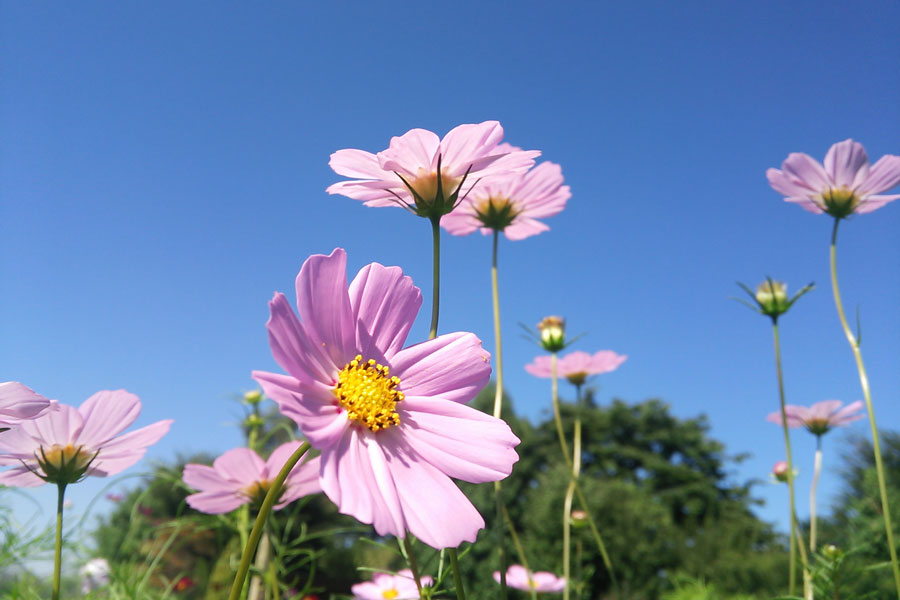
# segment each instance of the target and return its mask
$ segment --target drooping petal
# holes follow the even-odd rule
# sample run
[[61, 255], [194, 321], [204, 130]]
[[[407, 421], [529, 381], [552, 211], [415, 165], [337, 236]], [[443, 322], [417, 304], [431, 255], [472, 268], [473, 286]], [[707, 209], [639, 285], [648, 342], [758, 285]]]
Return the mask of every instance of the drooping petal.
[[443, 216], [440, 222], [441, 226], [451, 235], [464, 236], [472, 233], [481, 227], [481, 223], [473, 216], [470, 202], [467, 201], [463, 203], [452, 212]]
[[37, 487], [42, 485], [46, 482], [36, 475], [28, 468], [24, 466], [18, 466], [6, 470], [0, 473], [0, 485], [12, 487]]
[[83, 418], [84, 424], [76, 440], [72, 440], [75, 445], [84, 445], [90, 448], [98, 448], [130, 426], [139, 416], [141, 409], [140, 399], [135, 395], [122, 389], [112, 391], [106, 390], [97, 392], [91, 396], [77, 409]]
[[835, 186], [844, 186], [853, 190], [860, 183], [865, 180], [869, 170], [869, 161], [864, 146], [850, 139], [831, 145], [824, 159], [824, 167]]
[[296, 279], [296, 290], [298, 310], [303, 327], [312, 343], [322, 346], [324, 352], [339, 369], [352, 357], [355, 349], [355, 329], [353, 324], [346, 277], [346, 252], [338, 247], [329, 255], [313, 255], [304, 262]]
[[808, 197], [787, 197], [784, 201], [799, 204], [803, 209], [815, 214], [820, 214], [825, 211], [819, 203]]
[[510, 225], [503, 229], [504, 234], [510, 241], [518, 241], [537, 234], [550, 230], [550, 227], [540, 221], [519, 215]]
[[366, 346], [373, 346], [388, 359], [401, 349], [414, 322], [422, 303], [422, 295], [409, 276], [404, 276], [400, 267], [385, 267], [375, 262], [361, 269], [350, 285], [349, 292], [353, 318], [358, 330], [363, 328], [369, 335], [362, 339], [357, 333], [356, 347], [363, 351], [367, 359], [371, 357]]
[[196, 510], [208, 514], [221, 514], [228, 513], [247, 503], [250, 500], [244, 495], [237, 492], [202, 492], [189, 495], [186, 498], [187, 503]]
[[15, 424], [24, 419], [36, 418], [51, 408], [51, 401], [21, 383], [11, 381], [0, 383], [0, 425], [10, 425]]
[[401, 379], [400, 389], [406, 394], [412, 396], [435, 396], [458, 402], [469, 402], [488, 382], [491, 374], [490, 354], [482, 348], [481, 342], [474, 334], [462, 332], [440, 335], [437, 338], [420, 343], [402, 350], [393, 357], [390, 365], [394, 374]]
[[855, 211], [856, 213], [863, 214], [871, 212], [886, 205], [889, 202], [900, 198], [900, 194], [896, 195], [870, 195], [863, 198], [860, 202]]
[[379, 180], [389, 173], [382, 169], [375, 154], [357, 149], [341, 149], [330, 155], [329, 166], [340, 175], [358, 179]]
[[397, 406], [404, 430], [406, 442], [415, 453], [450, 477], [474, 483], [480, 483], [500, 480], [508, 476], [519, 457], [514, 449], [520, 442], [505, 422], [463, 404], [437, 398], [408, 397]]

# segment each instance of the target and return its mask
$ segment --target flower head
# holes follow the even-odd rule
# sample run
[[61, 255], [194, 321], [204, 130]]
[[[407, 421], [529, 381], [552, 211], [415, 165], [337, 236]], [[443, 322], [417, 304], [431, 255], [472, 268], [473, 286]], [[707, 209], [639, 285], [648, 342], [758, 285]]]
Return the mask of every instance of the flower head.
[[[601, 350], [592, 355], [582, 351], [574, 351], [560, 358], [557, 363], [557, 376], [566, 378], [574, 385], [582, 385], [589, 376], [610, 372], [616, 369], [627, 359], [627, 355], [620, 355], [610, 350]], [[533, 362], [525, 366], [526, 371], [537, 377], [548, 378], [552, 376], [552, 356], [541, 355], [536, 357]]]
[[[479, 229], [485, 234], [501, 230], [510, 240], [520, 240], [550, 229], [537, 219], [552, 216], [563, 210], [567, 200], [571, 197], [570, 188], [564, 184], [560, 166], [548, 161], [524, 173], [511, 173], [483, 180], [460, 204], [454, 211], [442, 217], [441, 224], [452, 235], [467, 235]], [[520, 150], [506, 144], [501, 144], [512, 151]]]
[[[560, 578], [549, 572], [542, 571], [531, 573], [524, 567], [520, 565], [511, 565], [508, 569], [506, 575], [506, 581], [508, 586], [524, 591], [549, 592], [559, 592], [564, 590], [566, 586], [566, 582], [564, 578]], [[493, 574], [495, 581], [500, 582], [500, 572], [496, 570]]]
[[897, 199], [900, 195], [878, 195], [900, 183], [900, 156], [886, 155], [870, 166], [864, 146], [850, 139], [831, 145], [822, 165], [805, 153], [791, 153], [783, 163], [781, 170], [771, 168], [767, 170], [767, 178], [773, 188], [786, 196], [785, 201], [798, 203], [805, 209], [814, 213], [826, 213], [840, 219], [855, 213], [867, 213], [883, 206], [888, 202]]
[[104, 558], [94, 558], [87, 561], [78, 572], [82, 577], [82, 593], [87, 594], [109, 584], [111, 570], [108, 561]]
[[253, 372], [267, 396], [279, 404], [281, 412], [295, 420], [311, 445], [321, 451], [320, 481], [324, 492], [342, 512], [374, 526], [378, 534], [405, 537], [406, 530], [434, 548], [456, 547], [463, 541], [473, 541], [484, 520], [450, 478], [479, 483], [506, 478], [518, 458], [514, 448], [520, 442], [505, 422], [466, 406], [490, 379], [490, 357], [472, 333], [453, 333], [403, 348], [422, 301], [421, 293], [399, 268], [370, 263], [347, 285], [345, 252], [338, 248], [330, 256], [314, 255], [304, 263], [296, 280], [299, 321], [284, 295], [278, 292], [270, 303], [269, 340], [275, 360], [288, 374]]
[[12, 430], [0, 437], [0, 465], [18, 465], [0, 473], [0, 484], [22, 487], [35, 487], [47, 482], [61, 484], [73, 483], [86, 476], [106, 476], [116, 474], [138, 462], [149, 446], [155, 444], [168, 430], [173, 420], [164, 420], [119, 436], [140, 415], [141, 403], [138, 397], [124, 390], [96, 392], [78, 408], [63, 404], [58, 404], [58, 410], [51, 411]]
[[773, 465], [772, 472], [772, 477], [778, 482], [784, 483], [788, 481], [788, 475], [789, 469], [787, 461], [778, 461]]
[[542, 319], [537, 325], [540, 342], [543, 348], [550, 352], [557, 352], [563, 349], [566, 345], [565, 338], [565, 321], [562, 317], [556, 316], [549, 316]]
[[0, 432], [17, 425], [26, 420], [33, 419], [45, 414], [54, 408], [54, 403], [20, 383], [11, 381], [0, 383]]
[[[386, 573], [374, 573], [371, 581], [355, 584], [351, 588], [355, 600], [418, 600], [420, 596], [411, 570], [405, 569], [394, 575]], [[429, 576], [421, 576], [420, 583], [424, 586], [433, 586], [433, 579]]]
[[343, 149], [332, 154], [329, 164], [336, 173], [354, 179], [335, 183], [325, 190], [331, 194], [338, 194], [362, 201], [368, 206], [402, 206], [422, 217], [438, 218], [451, 212], [472, 190], [481, 178], [524, 171], [531, 167], [540, 152], [513, 150], [508, 145], [501, 147], [503, 129], [497, 121], [487, 121], [477, 124], [464, 124], [453, 129], [442, 139], [432, 132], [424, 129], [412, 129], [402, 136], [392, 138], [389, 148], [376, 154], [356, 149]]
[[[863, 401], [857, 401], [842, 408], [842, 402], [838, 400], [828, 400], [822, 402], [818, 402], [809, 407], [794, 405], [785, 405], [785, 411], [788, 427], [804, 427], [812, 433], [818, 436], [825, 434], [833, 427], [846, 425], [854, 421], [864, 418], [864, 414], [858, 414], [863, 408]], [[782, 414], [778, 411], [769, 414], [766, 420], [780, 425], [783, 423]]]
[[[237, 448], [227, 451], [216, 459], [211, 467], [198, 464], [186, 464], [183, 473], [183, 480], [189, 486], [200, 491], [186, 497], [189, 505], [196, 510], [210, 514], [229, 513], [244, 504], [251, 503], [260, 504], [280, 470], [301, 443], [293, 440], [284, 444], [275, 449], [265, 462], [255, 451], [248, 448]], [[318, 481], [319, 457], [297, 464], [285, 480], [282, 491], [274, 508], [280, 510], [300, 497], [322, 491]]]
[[812, 282], [802, 288], [792, 297], [788, 296], [786, 283], [768, 278], [758, 285], [755, 292], [741, 282], [737, 283], [750, 297], [755, 304], [740, 299], [736, 299], [752, 309], [777, 321], [778, 317], [788, 311], [797, 300], [815, 287]]

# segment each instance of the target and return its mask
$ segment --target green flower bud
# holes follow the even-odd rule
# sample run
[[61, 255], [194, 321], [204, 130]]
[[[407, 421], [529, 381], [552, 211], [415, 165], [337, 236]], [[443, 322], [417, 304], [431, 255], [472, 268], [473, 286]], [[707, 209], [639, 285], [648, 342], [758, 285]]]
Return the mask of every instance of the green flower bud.
[[263, 397], [261, 392], [257, 390], [253, 390], [244, 393], [244, 402], [251, 405], [258, 404], [262, 401]]
[[563, 318], [558, 316], [548, 316], [541, 320], [537, 327], [540, 333], [540, 339], [542, 347], [549, 352], [557, 352], [561, 350], [565, 347], [565, 322]]

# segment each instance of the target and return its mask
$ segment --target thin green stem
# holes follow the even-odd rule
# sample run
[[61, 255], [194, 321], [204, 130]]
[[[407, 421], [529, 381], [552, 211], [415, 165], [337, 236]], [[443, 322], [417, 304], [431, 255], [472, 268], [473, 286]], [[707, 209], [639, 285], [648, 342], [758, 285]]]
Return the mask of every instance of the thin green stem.
[[810, 539], [809, 548], [811, 553], [815, 553], [816, 549], [817, 527], [817, 505], [816, 500], [817, 488], [821, 472], [822, 464], [821, 436], [817, 436], [817, 446], [814, 461], [814, 469], [812, 481], [810, 489]]
[[[521, 563], [528, 573], [532, 572], [529, 566], [523, 546], [522, 546], [510, 515], [505, 505], [501, 504], [503, 516], [508, 526], [511, 538], [515, 547]], [[533, 588], [530, 590], [533, 600], [537, 600], [537, 590]]]
[[466, 600], [466, 596], [459, 566], [456, 548], [448, 548], [448, 553], [450, 557], [454, 580], [455, 590], [456, 590], [457, 600]]
[[571, 588], [571, 518], [573, 497], [581, 466], [581, 419], [580, 415], [581, 405], [581, 386], [576, 384], [576, 412], [574, 425], [573, 448], [571, 472], [571, 477], [564, 500], [563, 525], [563, 575], [566, 585], [563, 591], [564, 600], [570, 600]]
[[277, 498], [280, 494], [285, 480], [293, 468], [310, 448], [309, 442], [304, 442], [289, 458], [272, 483], [265, 497], [256, 519], [247, 544], [244, 548], [240, 564], [236, 573], [232, 588], [228, 600], [239, 600], [242, 592], [251, 561], [264, 530], [266, 521]]
[[557, 365], [558, 361], [557, 352], [551, 353], [551, 396], [554, 415], [554, 420], [561, 449], [568, 468], [571, 470], [571, 461], [567, 441], [566, 441], [561, 417], [558, 394], [558, 378]]
[[868, 378], [861, 353], [859, 341], [852, 332], [847, 322], [844, 311], [838, 284], [836, 264], [836, 246], [838, 227], [840, 220], [836, 218], [833, 229], [830, 248], [830, 257], [831, 279], [835, 304], [843, 331], [854, 355], [863, 394], [866, 404], [873, 441], [873, 449], [888, 547], [890, 555], [893, 574], [898, 597], [900, 599], [900, 567], [894, 542], [892, 526], [879, 438], [876, 420], [872, 403]]
[[507, 588], [506, 573], [508, 561], [506, 554], [505, 544], [503, 532], [503, 513], [505, 509], [501, 495], [501, 484], [499, 480], [494, 483], [494, 490], [496, 510], [496, 526], [495, 524], [497, 544], [499, 551], [499, 574], [501, 590], [500, 597], [502, 600], [506, 600], [508, 596]]
[[52, 587], [52, 600], [59, 600], [60, 594], [61, 570], [62, 548], [62, 537], [64, 498], [67, 483], [58, 483], [58, 496], [54, 562], [54, 569]]
[[440, 217], [430, 217], [432, 227], [433, 247], [433, 286], [432, 309], [431, 322], [429, 335], [429, 339], [435, 338], [437, 334], [439, 311], [440, 289]]
[[[786, 452], [787, 466], [787, 479], [789, 490], [789, 513], [790, 525], [789, 558], [789, 595], [793, 595], [796, 585], [796, 560], [798, 544], [797, 539], [802, 537], [796, 526], [795, 511], [795, 496], [794, 471], [788, 424], [787, 418], [780, 345], [780, 338], [777, 320], [773, 318], [773, 327], [774, 349], [779, 396], [780, 408]], [[805, 556], [802, 561], [804, 570], [808, 567]], [[801, 542], [799, 546], [801, 550], [805, 554], [804, 546]]]
[[[495, 342], [495, 397], [493, 414], [494, 418], [501, 418], [502, 407], [503, 387], [502, 339], [501, 332], [498, 275], [498, 244], [499, 232], [495, 228], [493, 235], [491, 281], [492, 281], [492, 296]], [[503, 514], [503, 503], [501, 495], [501, 481], [496, 481], [494, 485], [497, 521], [496, 526], [496, 536], [500, 562], [499, 569], [501, 590], [500, 595], [501, 600], [506, 600], [508, 595], [506, 576], [507, 562], [502, 514]]]
[[422, 593], [422, 586], [418, 567], [409, 538], [409, 533], [408, 535], [402, 539], [401, 543], [405, 551], [406, 558], [413, 576], [413, 578], [417, 587], [418, 595], [421, 599]]

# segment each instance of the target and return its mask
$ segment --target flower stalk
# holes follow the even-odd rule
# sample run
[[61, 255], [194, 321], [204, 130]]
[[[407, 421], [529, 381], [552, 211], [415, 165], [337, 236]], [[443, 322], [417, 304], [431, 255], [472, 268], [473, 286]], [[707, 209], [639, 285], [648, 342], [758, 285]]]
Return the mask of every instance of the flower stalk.
[[67, 482], [61, 481], [57, 483], [58, 493], [56, 529], [54, 559], [54, 568], [52, 586], [52, 600], [59, 600], [60, 596], [61, 570], [62, 548], [62, 537], [64, 498]]
[[576, 413], [574, 425], [573, 448], [571, 471], [571, 479], [568, 485], [564, 501], [563, 526], [563, 575], [566, 585], [563, 591], [563, 600], [569, 600], [571, 591], [571, 517], [573, 496], [580, 472], [581, 464], [581, 385], [576, 385]]
[[[493, 411], [493, 416], [499, 419], [502, 412], [503, 380], [502, 342], [499, 297], [498, 270], [498, 249], [499, 231], [495, 228], [493, 232], [491, 277], [492, 285], [492, 301], [494, 322], [495, 344], [495, 395]], [[507, 562], [506, 551], [504, 539], [503, 514], [505, 510], [501, 493], [501, 481], [495, 481], [494, 486], [496, 509], [496, 535], [500, 561], [499, 568], [501, 590], [500, 595], [501, 600], [506, 600], [508, 595], [506, 578]], [[509, 524], [512, 529], [512, 521]]]
[[429, 339], [434, 339], [437, 335], [439, 311], [440, 289], [440, 215], [430, 217], [432, 229], [433, 247], [433, 278], [432, 311], [429, 335]]
[[867, 409], [873, 442], [873, 450], [888, 548], [890, 554], [892, 570], [898, 597], [900, 599], [900, 567], [894, 542], [890, 511], [888, 501], [885, 477], [877, 425], [871, 398], [869, 383], [860, 348], [860, 339], [854, 335], [847, 322], [838, 285], [836, 262], [836, 247], [839, 218], [835, 218], [830, 247], [830, 268], [832, 287], [835, 305], [843, 331], [854, 355], [863, 394]]
[[817, 524], [817, 510], [816, 497], [819, 478], [821, 473], [822, 461], [821, 436], [817, 436], [817, 447], [815, 452], [813, 477], [810, 489], [810, 539], [809, 546], [811, 554], [816, 552]]

